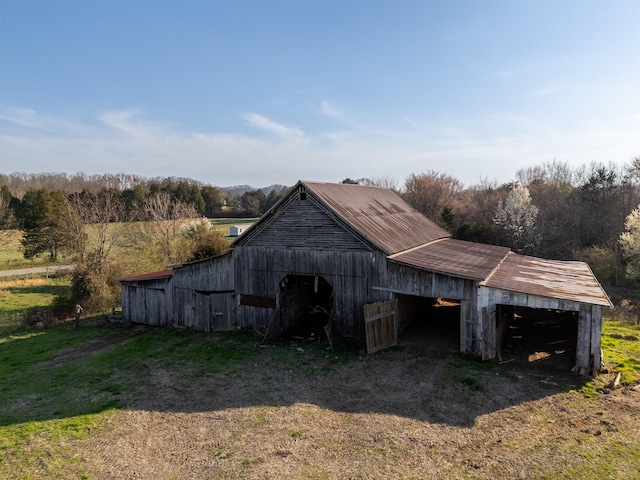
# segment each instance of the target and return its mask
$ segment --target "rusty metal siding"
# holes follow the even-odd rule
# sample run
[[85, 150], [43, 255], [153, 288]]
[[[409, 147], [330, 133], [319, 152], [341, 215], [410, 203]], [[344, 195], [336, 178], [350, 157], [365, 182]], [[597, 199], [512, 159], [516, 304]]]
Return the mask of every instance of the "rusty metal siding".
[[565, 300], [603, 306], [612, 306], [610, 300], [586, 263], [582, 262], [556, 261], [524, 256], [510, 252], [496, 270], [481, 285], [493, 288], [554, 299]]
[[301, 182], [300, 188], [306, 188], [306, 193], [311, 194], [320, 200], [350, 225], [385, 252], [391, 254], [404, 250], [441, 238], [449, 237], [450, 234], [409, 205], [397, 194], [391, 190], [377, 187], [357, 185], [307, 182]]

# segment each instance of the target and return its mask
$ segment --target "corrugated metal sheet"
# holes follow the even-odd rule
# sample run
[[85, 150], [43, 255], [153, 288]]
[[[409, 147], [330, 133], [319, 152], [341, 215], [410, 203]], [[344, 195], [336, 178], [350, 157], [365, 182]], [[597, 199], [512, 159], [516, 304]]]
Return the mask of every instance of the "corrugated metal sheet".
[[548, 260], [520, 255], [510, 252], [504, 260], [488, 279], [480, 284], [484, 286], [523, 293], [611, 307], [611, 301], [595, 277], [587, 264], [583, 262]]
[[388, 254], [392, 254], [439, 239], [449, 237], [449, 233], [414, 209], [392, 190], [376, 187], [358, 185], [306, 182], [300, 182], [304, 187], [334, 211], [361, 234]]
[[485, 280], [509, 252], [509, 248], [451, 239], [444, 239], [404, 252], [389, 256], [390, 260], [427, 270], [458, 277], [476, 280]]
[[163, 271], [152, 272], [135, 276], [126, 277], [119, 280], [121, 282], [130, 282], [152, 280], [157, 280], [161, 279], [170, 278], [173, 274], [173, 269], [161, 270]]

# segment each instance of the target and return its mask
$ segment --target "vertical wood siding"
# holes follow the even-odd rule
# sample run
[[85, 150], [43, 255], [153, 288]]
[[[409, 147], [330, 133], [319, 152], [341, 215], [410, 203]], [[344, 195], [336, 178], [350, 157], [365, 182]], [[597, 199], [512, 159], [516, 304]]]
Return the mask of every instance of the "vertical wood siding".
[[123, 311], [123, 317], [126, 323], [137, 323], [158, 326], [167, 326], [171, 324], [171, 296], [170, 279], [159, 279], [157, 280], [152, 280], [132, 282], [128, 282], [122, 285], [121, 292]]
[[[364, 304], [387, 299], [388, 294], [371, 289], [372, 285], [381, 283], [386, 273], [386, 260], [383, 253], [365, 251], [287, 250], [258, 247], [245, 246], [234, 249], [235, 265], [236, 293], [278, 298], [282, 282], [288, 274], [297, 275], [322, 276], [333, 289], [333, 328], [336, 335], [364, 338], [364, 318], [362, 308]], [[238, 310], [238, 321], [241, 326], [251, 326], [257, 323], [266, 327], [275, 309], [240, 306]]]
[[237, 325], [235, 292], [234, 287], [234, 268], [232, 252], [203, 261], [187, 264], [175, 270], [173, 277], [173, 296], [172, 315], [175, 325], [203, 331], [217, 331], [234, 329]]

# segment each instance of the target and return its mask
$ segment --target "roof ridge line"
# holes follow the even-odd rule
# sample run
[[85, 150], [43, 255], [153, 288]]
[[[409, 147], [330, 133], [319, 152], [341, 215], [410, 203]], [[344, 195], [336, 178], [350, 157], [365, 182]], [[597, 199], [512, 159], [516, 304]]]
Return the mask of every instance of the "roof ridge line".
[[489, 280], [497, 271], [505, 261], [508, 256], [513, 253], [513, 254], [518, 255], [518, 254], [510, 250], [509, 250], [500, 261], [496, 266], [485, 279], [479, 282], [479, 285], [482, 286], [488, 282]]
[[397, 256], [399, 255], [408, 253], [416, 250], [426, 246], [432, 244], [445, 240], [450, 239], [450, 237], [442, 237], [413, 247], [403, 250], [399, 251], [387, 256], [387, 258], [392, 259]]

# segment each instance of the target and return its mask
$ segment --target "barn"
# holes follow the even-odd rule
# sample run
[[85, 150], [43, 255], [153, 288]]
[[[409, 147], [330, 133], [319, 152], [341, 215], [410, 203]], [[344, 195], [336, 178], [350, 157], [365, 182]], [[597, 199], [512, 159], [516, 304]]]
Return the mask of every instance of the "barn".
[[525, 308], [549, 312], [570, 312], [575, 318], [575, 371], [585, 373], [599, 370], [602, 358], [600, 346], [602, 307], [612, 307], [608, 297], [586, 263], [554, 261], [519, 255], [503, 247], [451, 239], [447, 232], [412, 208], [392, 190], [369, 186], [300, 181], [285, 197], [232, 243], [229, 251], [222, 255], [174, 267], [170, 270], [121, 279], [123, 312], [126, 321], [156, 325], [179, 326], [204, 331], [219, 331], [251, 327], [266, 338], [299, 331], [365, 342], [370, 352], [395, 344], [399, 330], [430, 315], [431, 307], [438, 298], [458, 304], [456, 327], [460, 350], [486, 359], [498, 358], [516, 309]]

